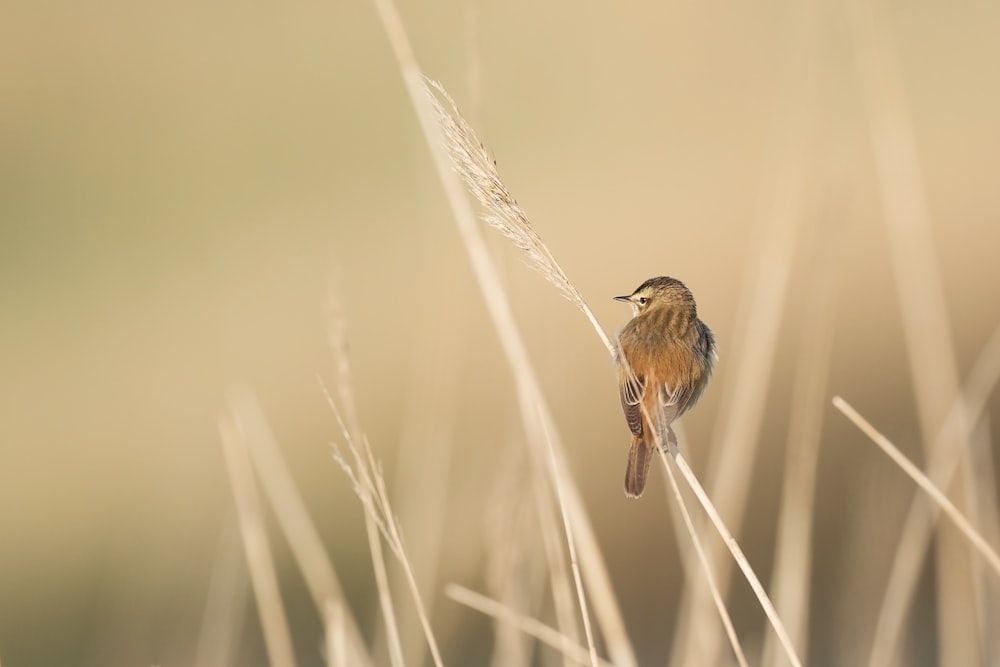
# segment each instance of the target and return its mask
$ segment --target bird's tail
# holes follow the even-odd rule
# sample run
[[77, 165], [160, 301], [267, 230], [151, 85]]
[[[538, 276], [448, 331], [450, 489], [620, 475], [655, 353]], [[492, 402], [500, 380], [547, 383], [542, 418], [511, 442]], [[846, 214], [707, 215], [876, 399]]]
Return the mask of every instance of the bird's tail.
[[626, 496], [630, 498], [637, 498], [641, 496], [646, 485], [647, 476], [654, 453], [653, 448], [647, 445], [642, 438], [633, 436], [632, 442], [629, 453], [625, 477], [624, 487]]

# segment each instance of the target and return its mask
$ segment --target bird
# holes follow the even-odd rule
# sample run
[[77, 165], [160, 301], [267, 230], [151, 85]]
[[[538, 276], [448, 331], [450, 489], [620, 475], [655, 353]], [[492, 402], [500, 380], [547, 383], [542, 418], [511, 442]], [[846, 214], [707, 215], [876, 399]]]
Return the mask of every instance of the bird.
[[698, 317], [696, 304], [692, 293], [681, 281], [671, 277], [661, 276], [644, 281], [632, 294], [613, 298], [631, 305], [633, 316], [620, 331], [615, 349], [621, 405], [632, 436], [624, 482], [625, 497], [638, 498], [643, 493], [655, 448], [668, 446], [676, 452], [676, 438], [670, 424], [695, 405], [705, 389], [718, 356], [714, 334]]

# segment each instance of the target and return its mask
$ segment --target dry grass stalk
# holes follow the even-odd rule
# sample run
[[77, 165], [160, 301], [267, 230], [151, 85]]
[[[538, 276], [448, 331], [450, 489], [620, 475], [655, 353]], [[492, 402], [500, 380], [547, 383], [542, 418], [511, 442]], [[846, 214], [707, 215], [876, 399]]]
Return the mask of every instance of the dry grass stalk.
[[[412, 343], [423, 353], [415, 356], [406, 375], [405, 402], [396, 450], [395, 471], [391, 484], [399, 521], [407, 530], [407, 554], [422, 592], [439, 588], [438, 573], [449, 558], [443, 533], [448, 520], [449, 478], [458, 406], [460, 370], [463, 353], [462, 327], [442, 327], [430, 302], [439, 298], [429, 285], [420, 291], [424, 300], [420, 318], [414, 323]], [[340, 274], [336, 261], [329, 282], [326, 304], [327, 332], [336, 372], [335, 392], [346, 423], [357, 442], [362, 436], [353, 393], [348, 390], [354, 386], [346, 346], [348, 323], [340, 297]], [[403, 661], [411, 664], [424, 662], [427, 644], [420, 624], [411, 614], [400, 614], [396, 622]], [[396, 641], [385, 636], [389, 629], [380, 622], [374, 632], [373, 647], [376, 662], [381, 664], [391, 659], [385, 653]], [[388, 591], [405, 591], [407, 584], [402, 568], [391, 568], [388, 574]], [[418, 273], [430, 284], [442, 269], [436, 261]], [[435, 595], [425, 599], [428, 615], [434, 618]]]
[[[706, 485], [719, 511], [737, 531], [742, 524], [755, 463], [758, 459], [761, 427], [768, 400], [778, 343], [802, 220], [801, 216], [807, 183], [809, 145], [819, 108], [816, 100], [821, 73], [817, 71], [820, 18], [819, 3], [812, 0], [791, 5], [789, 38], [791, 42], [784, 75], [787, 99], [777, 112], [773, 132], [776, 157], [773, 173], [762, 185], [761, 202], [756, 216], [759, 229], [753, 261], [747, 264], [736, 322], [730, 337], [736, 347], [727, 357], [733, 361], [722, 391], [720, 416], [712, 436]], [[696, 664], [716, 664], [722, 644], [718, 626], [709, 619], [714, 612], [702, 578], [693, 578], [687, 582], [681, 604], [679, 641], [675, 642], [670, 664], [680, 667]], [[706, 545], [723, 596], [728, 592], [732, 568], [715, 541]]]
[[[479, 200], [491, 209], [489, 221], [515, 242], [548, 280], [583, 310], [610, 353], [614, 351], [606, 335], [544, 245], [496, 174], [495, 166], [467, 123], [452, 118], [425, 84], [425, 103], [418, 99], [416, 82], [419, 72], [395, 8], [389, 0], [375, 0], [389, 33], [408, 88], [471, 259], [474, 269], [515, 376], [521, 410], [530, 441], [539, 443], [538, 430], [540, 425], [548, 445], [554, 486], [561, 500], [565, 497], [559, 484], [566, 484], [565, 500], [560, 509], [573, 520], [566, 521], [567, 528], [580, 520], [585, 533], [592, 533], [560, 448], [555, 441], [552, 420], [517, 328], [511, 317], [509, 303], [466, 202], [455, 190], [455, 182], [437, 142], [443, 139], [450, 150], [452, 163], [462, 173]], [[680, 469], [694, 489], [760, 599], [768, 616], [789, 652], [794, 664], [799, 665], [782, 626], [758, 580], [683, 458], [678, 456]], [[617, 606], [606, 604], [611, 597], [594, 596], [600, 603], [597, 608], [612, 656], [635, 663], [631, 647], [618, 643], [624, 632]], [[428, 96], [437, 112], [442, 127], [428, 126], [425, 104]], [[607, 578], [595, 542], [592, 550], [588, 544], [586, 564], [601, 563], [600, 575]], [[581, 594], [580, 603], [585, 619], [587, 614], [585, 601]], [[573, 534], [567, 529], [567, 539], [572, 542]], [[613, 614], [602, 614], [601, 609], [612, 610]], [[454, 116], [461, 117], [451, 103]]]
[[[439, 589], [439, 571], [447, 565], [449, 554], [445, 537], [449, 505], [449, 478], [454, 440], [453, 428], [459, 403], [459, 366], [455, 359], [459, 345], [452, 342], [454, 327], [445, 327], [443, 332], [438, 325], [435, 333], [418, 334], [418, 347], [426, 351], [411, 374], [398, 443], [395, 472], [392, 482], [400, 523], [407, 527], [407, 550], [421, 590], [427, 591]], [[426, 650], [421, 627], [401, 616], [399, 630], [404, 659], [411, 664], [421, 664]], [[405, 590], [405, 577], [399, 568], [394, 568], [390, 575], [390, 590]], [[428, 614], [433, 617], [436, 596], [427, 596]]]
[[[668, 446], [672, 457], [689, 486], [705, 510], [720, 536], [757, 597], [759, 602], [792, 664], [797, 667], [801, 665], [787, 632], [771, 601], [734, 537], [730, 532], [702, 486], [680, 452], [675, 435], [672, 440], [668, 430]], [[745, 661], [736, 635], [724, 606], [708, 561], [704, 554], [695, 529], [685, 508], [683, 514], [692, 539], [692, 547], [701, 553], [701, 561], [705, 574], [705, 581], [710, 590], [721, 617], [731, 645], [742, 665]], [[660, 436], [660, 431], [654, 430], [655, 444], [671, 482], [676, 485]], [[647, 423], [656, 423], [641, 405]], [[677, 488], [675, 496], [683, 506], [683, 499]]]
[[[306, 508], [305, 503], [280, 450], [279, 446], [254, 395], [246, 389], [230, 389], [230, 411], [244, 429], [246, 446], [266, 494], [308, 587], [318, 613], [322, 618], [328, 600], [344, 600], [343, 591], [338, 577]], [[353, 617], [345, 619], [348, 645], [355, 664], [371, 666], [372, 662]]]
[[232, 656], [240, 635], [248, 590], [248, 576], [242, 552], [241, 539], [235, 515], [231, 514], [225, 522], [222, 530], [210, 580], [194, 663], [195, 667], [225, 667], [232, 663]]
[[695, 493], [723, 541], [731, 553], [735, 562], [750, 585], [776, 633], [792, 665], [796, 667], [801, 667], [801, 662], [797, 656], [794, 647], [782, 622], [762, 585], [742, 551], [737, 541], [728, 530], [722, 519], [683, 456], [677, 455], [674, 460], [682, 474]]
[[531, 476], [534, 498], [543, 548], [545, 553], [557, 625], [562, 633], [577, 642], [579, 637], [578, 618], [575, 593], [571, 575], [566, 565], [566, 548], [560, 537], [561, 533], [557, 513], [556, 501], [550, 490], [549, 475], [536, 470]]
[[[671, 526], [676, 545], [685, 545], [677, 549], [685, 581], [690, 577], [701, 576], [703, 565], [693, 545], [686, 545], [691, 535], [683, 516], [682, 505], [675, 502], [675, 496], [669, 485], [665, 485], [663, 489], [671, 515]], [[688, 440], [682, 418], [672, 424], [678, 444], [679, 451], [689, 459], [689, 453], [686, 446]], [[697, 499], [689, 492], [684, 498], [684, 510], [688, 503]], [[699, 526], [705, 523], [692, 516], [692, 524], [697, 532]], [[704, 540], [701, 545], [703, 550]]]
[[[563, 562], [562, 545], [546, 477], [537, 474], [528, 465], [519, 446], [521, 441], [512, 439], [506, 444], [513, 455], [503, 458], [495, 477], [496, 485], [491, 492], [483, 522], [487, 537], [484, 585], [488, 595], [509, 607], [531, 616], [540, 614], [549, 582], [549, 553], [544, 560], [538, 557], [539, 539], [544, 539], [543, 548], [547, 549], [550, 543], [558, 546], [565, 582], [561, 588], [566, 593], [555, 598], [557, 623], [561, 623], [559, 603], [564, 598], [567, 602], [566, 615], [572, 631], [576, 629], [575, 601]], [[534, 649], [530, 638], [508, 624], [494, 618], [493, 627], [494, 642], [490, 664], [494, 667], [513, 667], [530, 665]], [[544, 509], [548, 510], [549, 522], [545, 522], [540, 513]], [[551, 534], [546, 534], [545, 525], [551, 526]], [[567, 634], [560, 625], [560, 632]]]
[[[533, 618], [524, 615], [499, 602], [456, 584], [451, 584], [446, 587], [446, 594], [456, 601], [482, 613], [508, 624], [548, 645], [576, 663], [582, 665], [592, 664], [589, 650], [558, 631]], [[602, 667], [611, 667], [611, 663], [599, 659], [596, 664]]]
[[[561, 481], [562, 477], [559, 473], [553, 445], [549, 435], [546, 431], [544, 439], [548, 445], [549, 462], [551, 474], [564, 531], [567, 536], [567, 544], [573, 577], [578, 599], [581, 606], [581, 614], [589, 653], [591, 667], [597, 667], [598, 660], [589, 613], [580, 572], [579, 562], [571, 525], [568, 518]], [[544, 430], [545, 422], [539, 414], [540, 422]]]
[[546, 481], [538, 475], [532, 475], [536, 480], [533, 496], [536, 501], [544, 550], [548, 567], [550, 584], [557, 625], [562, 633], [578, 642], [578, 619], [575, 602], [574, 584], [566, 565], [565, 549], [563, 541], [559, 537], [559, 525], [556, 515], [557, 510], [551, 497]]
[[[599, 334], [606, 348], [611, 350], [611, 344], [591, 311], [533, 228], [523, 211], [500, 179], [495, 162], [458, 110], [454, 102], [441, 85], [426, 79], [427, 96], [437, 115], [453, 165], [472, 193], [488, 212], [483, 219], [491, 226], [503, 233], [514, 245], [525, 253], [529, 265], [536, 269], [568, 299], [581, 309]], [[553, 484], [561, 513], [585, 631], [592, 656], [596, 662], [596, 651], [590, 626], [589, 614], [576, 555], [576, 546], [572, 536], [573, 527], [568, 518], [559, 467], [556, 461], [551, 437], [545, 426], [552, 421], [547, 414], [539, 413], [538, 418], [543, 431], [541, 440], [547, 444]], [[441, 102], [442, 97], [447, 104], [447, 109]], [[538, 392], [537, 386], [529, 391]]]
[[[996, 501], [1000, 494], [995, 473], [998, 468], [993, 444], [991, 419], [988, 415], [978, 419], [970, 437], [971, 457], [978, 475], [977, 488], [979, 492], [977, 517], [979, 530], [995, 550], [1000, 551], [1000, 508]], [[980, 635], [985, 642], [982, 648], [985, 664], [1000, 664], [1000, 635], [992, 630], [1000, 625], [1000, 579], [991, 578], [984, 565], [973, 572], [980, 575], [976, 580], [975, 594], [981, 620]]]
[[[976, 516], [978, 530], [995, 551], [1000, 551], [1000, 510], [995, 501], [998, 496], [993, 470], [994, 464], [993, 443], [989, 416], [978, 421], [969, 437], [971, 457], [977, 471], [988, 466], [991, 472], [979, 476], [976, 483], [980, 496], [978, 506], [970, 514]], [[985, 664], [1000, 664], [1000, 639], [994, 629], [1000, 626], [1000, 577], [994, 577], [978, 557], [972, 564], [975, 602], [977, 609], [976, 615], [980, 623], [979, 634], [982, 640], [981, 650]]]
[[555, 459], [557, 471], [562, 481], [562, 498], [566, 505], [565, 510], [573, 527], [583, 576], [593, 601], [593, 610], [603, 634], [608, 651], [614, 663], [620, 667], [631, 667], [637, 663], [611, 583], [607, 568], [591, 523], [586, 513], [582, 497], [571, 476], [565, 455], [544, 399], [538, 394], [537, 410], [547, 425], [545, 430], [551, 436], [550, 447]]
[[[491, 211], [485, 220], [501, 231], [526, 253], [531, 263], [553, 284], [585, 312], [589, 314], [589, 310], [527, 220], [523, 213], [500, 180], [492, 160], [472, 129], [461, 118], [454, 104], [437, 83], [434, 88], [449, 102], [450, 109], [446, 110], [432, 94], [432, 100], [440, 117], [453, 163], [479, 201]], [[731, 535], [724, 539], [740, 565], [758, 596], [764, 609], [786, 647], [793, 664], [799, 664], [782, 625], [760, 584], [737, 545], [735, 549]], [[706, 508], [723, 535], [729, 534], [692, 473], [688, 481]], [[591, 320], [609, 351], [613, 349], [602, 329], [591, 316]], [[737, 644], [735, 651], [741, 654]], [[693, 532], [692, 539], [698, 539]]]
[[[747, 667], [747, 661], [724, 601], [719, 590], [706, 555], [699, 539], [692, 539], [692, 545], [700, 564], [717, 610], [738, 663], [742, 667]], [[689, 535], [693, 536], [697, 534], [675, 476], [664, 451], [661, 446], [657, 448], [661, 457], [672, 492], [677, 502], [678, 509]]]
[[345, 620], [346, 615], [343, 606], [339, 601], [331, 600], [327, 603], [323, 616], [324, 624], [324, 644], [327, 667], [350, 667], [347, 658]]
[[[585, 534], [590, 531], [589, 522], [582, 508], [582, 502], [568, 472], [552, 419], [533, 373], [529, 366], [530, 375], [523, 376], [518, 395], [523, 423], [536, 469], [547, 472], [549, 481], [552, 486], [563, 523], [576, 592], [576, 598], [593, 662], [597, 661], [596, 648], [590, 624], [588, 603], [583, 586], [580, 563], [576, 556], [573, 528], [578, 523]], [[604, 566], [591, 532], [589, 539], [582, 542], [589, 556], [588, 562], [597, 565], [591, 570], [603, 570]], [[610, 589], [610, 584], [606, 581], [602, 584]]]
[[[528, 615], [541, 613], [548, 586], [551, 592], [558, 634], [568, 639], [567, 647], [580, 646], [579, 614], [574, 586], [567, 564], [566, 547], [561, 538], [563, 532], [556, 515], [556, 502], [551, 490], [548, 471], [526, 464], [515, 447], [514, 455], [505, 459], [484, 524], [488, 527], [489, 540], [486, 588], [494, 599], [520, 614]], [[500, 667], [531, 664], [532, 649], [525, 634], [502, 620], [495, 620], [494, 649], [491, 664]], [[566, 667], [577, 663], [563, 651], [561, 658]], [[544, 550], [544, 559], [539, 558], [538, 548]]]
[[[867, 113], [869, 132], [880, 189], [891, 260], [902, 312], [907, 351], [913, 379], [926, 459], [934, 458], [933, 446], [947, 406], [958, 396], [959, 376], [949, 324], [948, 311], [934, 247], [929, 208], [922, 180], [916, 134], [909, 109], [889, 23], [875, 4], [859, 0], [847, 4], [862, 94]], [[936, 535], [936, 589], [939, 608], [953, 610], [974, 608], [973, 578], [968, 575], [967, 552], [957, 535], [947, 528]], [[976, 624], [957, 613], [937, 614], [939, 655], [942, 664], [981, 664]], [[971, 427], [963, 425], [942, 442], [942, 447], [960, 450], [961, 473], [954, 494], [967, 492], [966, 505], [974, 512], [975, 477], [966, 445]]]
[[270, 665], [274, 667], [293, 667], [295, 662], [291, 639], [261, 512], [259, 498], [244, 438], [237, 425], [229, 417], [219, 417], [220, 436], [234, 496], [250, 577], [256, 600]]
[[[593, 318], [585, 304], [557, 264], [499, 178], [493, 162], [488, 153], [476, 137], [474, 132], [461, 117], [454, 104], [437, 83], [434, 88], [449, 102], [450, 110], [441, 105], [436, 96], [431, 95], [449, 143], [449, 151], [455, 166], [479, 201], [494, 212], [485, 219], [514, 241], [515, 245], [527, 253], [529, 260], [543, 275], [587, 314], [609, 351], [613, 349], [602, 329]], [[734, 640], [734, 652], [743, 656], [733, 633], [729, 636]], [[772, 621], [776, 620], [776, 615], [768, 614]], [[724, 623], [729, 619], [723, 610]], [[691, 539], [698, 539], [692, 531]], [[769, 602], [761, 602], [766, 606], [770, 606]], [[794, 651], [790, 651], [794, 661]], [[572, 290], [565, 289], [568, 284]], [[707, 498], [702, 494], [699, 498]], [[731, 623], [726, 624], [731, 629]]]
[[365, 526], [373, 567], [374, 576], [384, 623], [390, 663], [394, 667], [402, 667], [405, 663], [403, 655], [402, 643], [396, 619], [396, 615], [394, 606], [379, 533], [371, 513], [366, 510], [365, 515]]
[[332, 444], [335, 459], [352, 481], [355, 493], [359, 498], [365, 511], [366, 527], [390, 654], [394, 665], [403, 665], [402, 645], [395, 618], [390, 589], [380, 541], [377, 532], [382, 535], [402, 567], [405, 580], [415, 604], [417, 615], [435, 665], [442, 667], [441, 657], [419, 589], [411, 562], [404, 547], [401, 528], [392, 509], [381, 468], [376, 462], [360, 423], [355, 406], [352, 377], [347, 351], [347, 320], [332, 280], [328, 296], [328, 340], [336, 371], [337, 402], [321, 380], [320, 385], [352, 456], [353, 466], [344, 458], [336, 444]]
[[841, 397], [835, 396], [832, 403], [861, 430], [922, 488], [949, 517], [997, 574], [1000, 575], [1000, 557], [968, 520], [947, 497], [920, 469], [911, 462], [882, 434], [878, 431]]
[[532, 226], [523, 210], [507, 189], [498, 173], [495, 160], [464, 118], [453, 100], [440, 83], [427, 79], [427, 95], [436, 113], [443, 132], [449, 154], [457, 172], [463, 179], [468, 189], [485, 209], [484, 221], [505, 236], [525, 254], [528, 265], [535, 269], [565, 297], [585, 314], [607, 348], [611, 351], [612, 345], [593, 313]]
[[[801, 333], [796, 376], [793, 387], [780, 508], [771, 588], [776, 607], [786, 623], [789, 634], [800, 655], [808, 655], [810, 582], [812, 565], [813, 514], [820, 442], [837, 312], [836, 305], [841, 265], [840, 248], [843, 234], [832, 225], [822, 225], [816, 239], [816, 259], [804, 328]], [[778, 649], [771, 634], [765, 638], [762, 665], [778, 665]]]
[[548, 432], [552, 434], [557, 474], [562, 475], [565, 507], [578, 542], [584, 576], [596, 602], [594, 609], [609, 650], [615, 662], [623, 667], [636, 666], [635, 655], [627, 636], [606, 568], [579, 493], [568, 474], [568, 465], [552, 424], [552, 420], [524, 344], [513, 318], [506, 293], [458, 177], [450, 168], [443, 133], [427, 96], [428, 90], [415, 59], [399, 14], [391, 0], [373, 0], [386, 30], [440, 179], [471, 262], [475, 275], [514, 377], [522, 416], [537, 465], [546, 468], [543, 443], [531, 436], [541, 432], [535, 415], [539, 412]]
[[[869, 665], [877, 667], [888, 663], [898, 644], [906, 612], [915, 591], [933, 529], [937, 511], [925, 496], [917, 494], [911, 502], [891, 568], [880, 610]], [[957, 428], [959, 423], [974, 424], [982, 418], [990, 393], [1000, 380], [1000, 326], [997, 326], [970, 369], [960, 396], [953, 403], [938, 436], [940, 442]], [[938, 487], [948, 489], [958, 468], [960, 452], [953, 448], [944, 448], [939, 441], [934, 448], [939, 454], [932, 458], [928, 466], [928, 476]]]
[[[347, 461], [335, 443], [333, 444], [334, 458], [352, 482], [355, 493], [362, 502], [366, 515], [374, 524], [403, 568], [410, 591], [435, 665], [442, 667], [442, 661], [411, 566], [407, 557], [400, 527], [391, 507], [381, 468], [375, 460], [367, 440], [363, 440], [359, 448], [345, 424], [336, 403], [324, 388], [329, 404], [339, 423], [354, 464]], [[398, 643], [398, 633], [393, 630], [389, 632], [390, 640]], [[387, 578], [379, 586], [385, 586], [383, 595], [388, 596]], [[373, 556], [377, 557], [382, 552], [379, 546]]]

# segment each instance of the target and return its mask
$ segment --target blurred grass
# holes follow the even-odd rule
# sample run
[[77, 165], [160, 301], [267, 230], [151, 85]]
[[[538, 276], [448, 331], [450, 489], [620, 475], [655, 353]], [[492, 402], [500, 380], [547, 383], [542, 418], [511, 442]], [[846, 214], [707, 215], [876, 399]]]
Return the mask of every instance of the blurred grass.
[[[294, 7], [178, 4], [154, 8], [109, 1], [90, 6], [12, 2], [0, 9], [0, 373], [0, 658], [6, 664], [166, 664], [191, 662], [218, 538], [231, 504], [214, 421], [231, 380], [256, 388], [363, 626], [371, 632], [375, 606], [359, 511], [325, 446], [336, 430], [313, 379], [329, 367], [322, 308], [332, 253], [341, 264], [362, 423], [391, 473], [404, 409], [421, 405], [420, 380], [403, 372], [424, 349], [410, 335], [417, 326], [454, 328], [465, 352], [454, 359], [459, 385], [441, 580], [474, 583], [482, 576], [486, 530], [481, 526], [495, 472], [513, 445], [514, 395], [374, 14], [366, 3], [306, 3]], [[788, 43], [788, 3], [718, 12], [702, 6], [539, 6], [517, 2], [477, 8], [483, 88], [481, 133], [495, 152], [510, 187], [608, 331], [626, 318], [607, 298], [657, 273], [680, 275], [696, 292], [704, 318], [719, 334], [722, 358], [712, 389], [686, 421], [695, 468], [700, 470], [725, 379], [735, 366], [734, 318], [761, 188], [773, 164], [770, 128], [783, 100], [777, 73]], [[910, 102], [961, 374], [1000, 318], [996, 296], [1000, 155], [1000, 88], [992, 71], [1000, 53], [991, 31], [1000, 9], [986, 3], [957, 10], [927, 5], [892, 9], [905, 88]], [[673, 535], [660, 503], [625, 504], [617, 472], [626, 445], [609, 365], [577, 313], [497, 242], [508, 288], [607, 558], [639, 657], [666, 656], [681, 582]], [[834, 171], [850, 238], [829, 383], [919, 462], [918, 430], [849, 40], [836, 4], [822, 5], [820, 64], [827, 77], [811, 179]], [[846, 426], [826, 419], [818, 466], [811, 664], [844, 664], [844, 636], [867, 637], [912, 487]], [[809, 259], [797, 256], [743, 533], [751, 563], [770, 563], [795, 346], [806, 308]], [[464, 4], [444, 2], [401, 7], [423, 66], [465, 103]], [[281, 540], [275, 553], [301, 664], [319, 664], [320, 626]], [[486, 653], [484, 624], [438, 595], [435, 617], [450, 665]], [[740, 634], [758, 636], [764, 623], [747, 591], [735, 586], [731, 609]], [[908, 637], [911, 646], [924, 647], [935, 610], [933, 593], [923, 592]], [[238, 663], [259, 665], [264, 652], [249, 612]]]

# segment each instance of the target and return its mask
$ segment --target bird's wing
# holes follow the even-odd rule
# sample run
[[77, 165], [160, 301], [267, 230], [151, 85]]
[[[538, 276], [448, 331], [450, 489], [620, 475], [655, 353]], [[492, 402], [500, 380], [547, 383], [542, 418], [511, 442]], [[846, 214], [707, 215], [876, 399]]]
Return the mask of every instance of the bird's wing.
[[631, 433], [636, 436], [641, 436], [643, 431], [640, 405], [644, 389], [644, 378], [636, 376], [627, 366], [623, 366], [620, 371], [620, 396], [622, 408]]
[[683, 414], [697, 402], [707, 383], [709, 370], [696, 372], [689, 380], [672, 389], [664, 384], [660, 391], [661, 419], [665, 420], [664, 425], [668, 425]]
[[664, 385], [660, 397], [661, 403], [666, 411], [675, 410], [669, 419], [668, 424], [692, 407], [698, 401], [706, 386], [713, 369], [713, 363], [717, 357], [714, 336], [707, 326], [698, 319], [695, 323], [699, 330], [698, 340], [695, 350], [695, 362], [688, 381], [683, 383], [674, 390]]
[[659, 397], [659, 405], [660, 409], [656, 417], [659, 422], [659, 430], [663, 431], [678, 417], [683, 413], [686, 408], [691, 393], [688, 388], [682, 385], [674, 389], [663, 383], [660, 388]]

